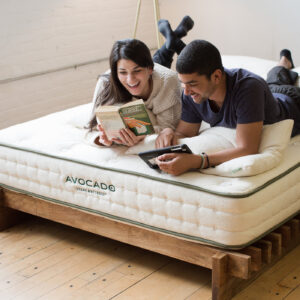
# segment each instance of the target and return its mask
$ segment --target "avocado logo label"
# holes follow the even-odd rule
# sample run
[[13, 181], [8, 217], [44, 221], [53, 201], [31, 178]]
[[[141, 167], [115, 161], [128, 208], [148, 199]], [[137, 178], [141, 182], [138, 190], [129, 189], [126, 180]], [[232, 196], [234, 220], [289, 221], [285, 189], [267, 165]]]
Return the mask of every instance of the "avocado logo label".
[[71, 176], [67, 176], [64, 183], [68, 183], [74, 185], [78, 191], [91, 193], [100, 195], [104, 195], [108, 194], [104, 191], [116, 192], [116, 189], [114, 185], [109, 185], [105, 183], [93, 180], [81, 178], [79, 178]]

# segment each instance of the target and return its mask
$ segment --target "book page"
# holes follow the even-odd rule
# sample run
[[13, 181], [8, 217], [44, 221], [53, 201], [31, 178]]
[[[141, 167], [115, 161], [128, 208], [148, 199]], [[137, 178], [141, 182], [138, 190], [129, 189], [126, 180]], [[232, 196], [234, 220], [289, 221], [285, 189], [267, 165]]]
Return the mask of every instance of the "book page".
[[115, 138], [119, 138], [119, 130], [126, 127], [121, 117], [120, 116], [118, 111], [108, 111], [104, 112], [96, 111], [97, 122], [101, 124], [109, 140], [110, 139]]

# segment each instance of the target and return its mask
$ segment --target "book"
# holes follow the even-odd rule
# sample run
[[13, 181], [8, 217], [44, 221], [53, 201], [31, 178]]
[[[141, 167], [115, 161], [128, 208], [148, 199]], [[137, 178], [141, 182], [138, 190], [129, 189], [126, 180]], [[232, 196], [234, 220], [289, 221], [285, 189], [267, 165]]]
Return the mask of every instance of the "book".
[[149, 116], [143, 100], [139, 98], [139, 100], [132, 101], [121, 106], [99, 106], [95, 112], [97, 121], [103, 128], [109, 140], [110, 139], [115, 138], [119, 138], [119, 130], [123, 128], [128, 128], [137, 136], [150, 134], [154, 133], [154, 129]]

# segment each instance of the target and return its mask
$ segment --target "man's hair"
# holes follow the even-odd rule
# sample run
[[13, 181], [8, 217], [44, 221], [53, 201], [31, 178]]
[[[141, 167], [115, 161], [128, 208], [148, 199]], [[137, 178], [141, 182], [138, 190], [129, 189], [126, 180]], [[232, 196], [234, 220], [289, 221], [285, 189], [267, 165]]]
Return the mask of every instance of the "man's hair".
[[220, 53], [218, 49], [212, 44], [207, 41], [203, 40], [194, 40], [185, 47], [182, 51], [178, 57], [176, 65], [176, 69], [178, 73], [183, 74], [189, 74], [197, 72], [200, 75], [205, 75], [209, 79], [211, 75], [216, 69], [220, 69], [223, 73], [224, 69]]

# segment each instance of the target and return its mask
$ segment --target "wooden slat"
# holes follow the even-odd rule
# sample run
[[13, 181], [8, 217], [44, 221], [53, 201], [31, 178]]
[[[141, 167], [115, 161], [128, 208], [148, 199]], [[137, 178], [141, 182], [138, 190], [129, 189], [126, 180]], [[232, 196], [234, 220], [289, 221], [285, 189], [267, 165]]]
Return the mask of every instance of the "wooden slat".
[[244, 249], [241, 250], [241, 252], [250, 256], [251, 258], [251, 271], [258, 271], [261, 269], [262, 261], [262, 253], [261, 249], [253, 246], [249, 246]]
[[271, 263], [272, 255], [272, 243], [270, 241], [264, 240], [262, 239], [255, 243], [255, 246], [261, 249], [262, 253], [262, 262], [266, 263], [267, 264]]
[[264, 237], [264, 239], [270, 241], [272, 244], [272, 254], [276, 256], [280, 256], [282, 253], [282, 238], [281, 234], [277, 233], [271, 233]]
[[291, 230], [291, 235], [293, 240], [298, 239], [300, 234], [300, 220], [296, 219], [293, 219], [287, 223], [290, 226]]
[[280, 233], [282, 237], [282, 246], [286, 248], [288, 247], [291, 241], [291, 228], [289, 226], [285, 225], [284, 225], [280, 227], [274, 232]]

